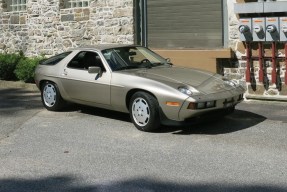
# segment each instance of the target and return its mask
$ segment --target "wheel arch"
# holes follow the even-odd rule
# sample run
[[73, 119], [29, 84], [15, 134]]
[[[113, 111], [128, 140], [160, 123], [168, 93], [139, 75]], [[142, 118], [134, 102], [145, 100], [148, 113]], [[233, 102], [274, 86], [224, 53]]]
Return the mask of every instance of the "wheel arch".
[[39, 85], [39, 90], [41, 91], [45, 82], [49, 82], [55, 84], [58, 89], [59, 93], [60, 93], [61, 97], [64, 97], [62, 98], [66, 100], [70, 97], [67, 97], [67, 95], [65, 91], [62, 86], [61, 82], [56, 79], [45, 78], [45, 79], [40, 80]]
[[[44, 106], [47, 110], [52, 111], [58, 111], [62, 109], [65, 105], [65, 101], [62, 97], [58, 87], [56, 83], [54, 81], [46, 79], [44, 79], [39, 82], [39, 88], [41, 92], [41, 99]], [[52, 87], [52, 91], [51, 90], [47, 92], [46, 92], [47, 90], [45, 88], [46, 85], [49, 85], [49, 87]], [[43, 93], [50, 93], [49, 94], [48, 98], [45, 96], [43, 95], [48, 95]], [[51, 94], [50, 94], [51, 92], [53, 93]], [[49, 100], [46, 100], [47, 99]]]
[[152, 93], [149, 91], [142, 89], [132, 89], [130, 90], [129, 90], [126, 96], [126, 106], [128, 110], [129, 108], [129, 104], [132, 96], [137, 92], [144, 92], [150, 94], [152, 96], [158, 101], [157, 97]]
[[56, 83], [50, 80], [41, 80], [39, 83], [39, 89], [42, 90], [44, 83], [47, 82]]

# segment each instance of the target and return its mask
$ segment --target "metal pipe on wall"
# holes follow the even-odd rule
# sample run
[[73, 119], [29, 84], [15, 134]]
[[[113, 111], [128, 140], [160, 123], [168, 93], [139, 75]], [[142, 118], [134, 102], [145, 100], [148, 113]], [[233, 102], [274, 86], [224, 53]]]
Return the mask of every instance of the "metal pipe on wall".
[[251, 73], [250, 69], [251, 65], [250, 66], [251, 60], [251, 47], [249, 42], [246, 42], [246, 82], [250, 82], [251, 78]]
[[275, 85], [276, 81], [276, 75], [277, 77], [276, 71], [277, 67], [276, 60], [276, 42], [272, 42], [272, 83], [274, 83]]
[[263, 82], [263, 78], [264, 74], [263, 67], [264, 60], [263, 59], [263, 46], [262, 42], [260, 42], [258, 43], [259, 59], [259, 82], [263, 83], [261, 82]]

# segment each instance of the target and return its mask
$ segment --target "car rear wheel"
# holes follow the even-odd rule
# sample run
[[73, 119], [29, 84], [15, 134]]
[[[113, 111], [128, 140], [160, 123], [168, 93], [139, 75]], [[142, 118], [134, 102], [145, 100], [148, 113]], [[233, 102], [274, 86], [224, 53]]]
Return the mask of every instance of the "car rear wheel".
[[41, 90], [41, 94], [42, 102], [46, 109], [52, 111], [57, 111], [61, 109], [64, 105], [64, 101], [61, 96], [57, 86], [56, 84], [48, 81], [44, 83]]
[[132, 97], [130, 101], [129, 110], [130, 116], [132, 121], [136, 127], [138, 129], [142, 131], [150, 132], [155, 130], [159, 128], [160, 124], [159, 113], [159, 106], [157, 100], [151, 95], [145, 92], [136, 92]]

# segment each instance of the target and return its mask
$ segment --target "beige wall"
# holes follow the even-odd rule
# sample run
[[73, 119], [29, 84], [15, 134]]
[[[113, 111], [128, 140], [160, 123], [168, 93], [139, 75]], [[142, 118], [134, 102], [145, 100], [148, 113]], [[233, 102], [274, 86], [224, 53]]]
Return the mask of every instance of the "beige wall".
[[232, 58], [233, 56], [232, 51], [229, 49], [220, 49], [216, 50], [153, 50], [165, 58], [170, 58], [172, 63], [176, 65], [201, 69], [213, 72], [217, 72], [217, 59], [224, 58]]

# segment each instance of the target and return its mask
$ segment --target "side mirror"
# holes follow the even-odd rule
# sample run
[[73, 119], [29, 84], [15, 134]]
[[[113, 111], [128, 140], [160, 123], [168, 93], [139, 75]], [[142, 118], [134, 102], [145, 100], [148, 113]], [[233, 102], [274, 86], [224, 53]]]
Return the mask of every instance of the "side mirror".
[[135, 56], [136, 54], [136, 52], [131, 51], [130, 53], [129, 51], [129, 56]]
[[92, 66], [88, 68], [88, 73], [93, 74], [99, 74], [100, 77], [102, 74], [103, 73], [101, 68], [99, 67]]
[[88, 73], [91, 74], [97, 74], [95, 78], [95, 80], [96, 80], [101, 77], [103, 72], [101, 68], [99, 67], [91, 66], [93, 67], [89, 67], [88, 69]]
[[170, 66], [174, 65], [171, 63], [171, 59], [169, 58], [164, 59], [166, 60], [167, 64], [169, 64]]

